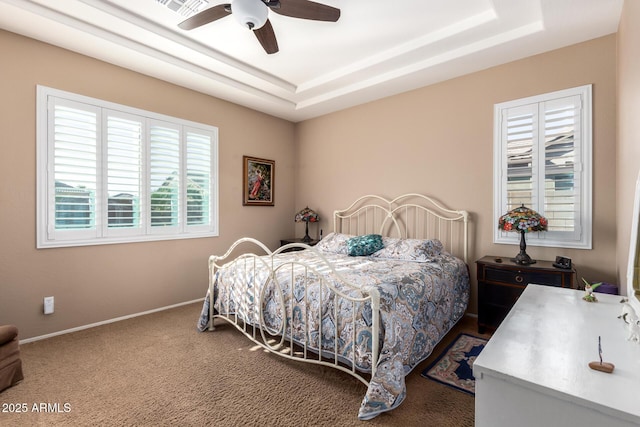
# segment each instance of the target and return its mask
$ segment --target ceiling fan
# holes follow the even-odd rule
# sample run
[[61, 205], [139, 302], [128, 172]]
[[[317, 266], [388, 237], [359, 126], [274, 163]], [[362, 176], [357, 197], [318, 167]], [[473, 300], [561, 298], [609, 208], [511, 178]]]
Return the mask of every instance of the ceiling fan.
[[268, 54], [276, 53], [279, 49], [273, 28], [268, 18], [269, 9], [281, 15], [296, 18], [319, 21], [336, 22], [340, 16], [340, 9], [306, 0], [232, 0], [232, 3], [220, 4], [204, 10], [178, 24], [181, 29], [190, 30], [215, 21], [231, 14], [242, 25], [253, 31], [261, 45]]

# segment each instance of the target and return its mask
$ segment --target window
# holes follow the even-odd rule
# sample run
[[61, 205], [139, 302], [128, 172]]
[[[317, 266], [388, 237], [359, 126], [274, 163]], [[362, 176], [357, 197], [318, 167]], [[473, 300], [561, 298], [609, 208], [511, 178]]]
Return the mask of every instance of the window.
[[502, 232], [497, 226], [499, 217], [510, 210], [523, 204], [537, 211], [549, 220], [548, 231], [527, 234], [527, 245], [590, 249], [592, 245], [591, 200], [591, 153], [592, 149], [591, 126], [591, 84], [580, 87], [494, 105], [494, 243], [519, 243], [518, 233]]
[[87, 245], [212, 236], [218, 235], [217, 192], [217, 128], [157, 114], [44, 87], [38, 86], [37, 103], [38, 205], [38, 248]]

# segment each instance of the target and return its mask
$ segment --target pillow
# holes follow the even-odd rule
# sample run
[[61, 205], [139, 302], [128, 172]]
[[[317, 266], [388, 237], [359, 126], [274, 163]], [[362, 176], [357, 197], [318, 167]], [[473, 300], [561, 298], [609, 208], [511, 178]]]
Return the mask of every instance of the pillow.
[[384, 249], [381, 250], [371, 255], [372, 257], [396, 260], [414, 261], [421, 262], [429, 262], [443, 251], [443, 245], [438, 239], [410, 239], [384, 238]]
[[353, 237], [347, 240], [348, 255], [353, 256], [365, 256], [370, 255], [380, 250], [384, 247], [381, 234], [369, 234], [367, 235]]
[[352, 235], [344, 234], [332, 232], [327, 235], [317, 244], [313, 247], [317, 250], [325, 252], [347, 255], [348, 251], [347, 240], [355, 236]]

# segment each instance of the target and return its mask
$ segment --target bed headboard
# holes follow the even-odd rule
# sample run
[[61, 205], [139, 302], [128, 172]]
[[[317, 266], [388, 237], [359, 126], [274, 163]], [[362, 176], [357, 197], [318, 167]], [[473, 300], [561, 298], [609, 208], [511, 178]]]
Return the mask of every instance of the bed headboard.
[[334, 211], [334, 232], [357, 235], [370, 234], [380, 234], [384, 236], [394, 237], [424, 239], [437, 239], [441, 241], [448, 252], [468, 262], [468, 227], [469, 215], [467, 211], [461, 210], [452, 210], [444, 207], [428, 196], [412, 193], [389, 200], [379, 196], [371, 195], [362, 196], [345, 209]]

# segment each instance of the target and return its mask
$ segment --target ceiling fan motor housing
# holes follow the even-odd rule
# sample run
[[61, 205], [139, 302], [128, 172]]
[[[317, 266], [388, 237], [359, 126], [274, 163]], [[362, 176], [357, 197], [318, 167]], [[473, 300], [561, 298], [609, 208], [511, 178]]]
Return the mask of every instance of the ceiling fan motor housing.
[[268, 8], [262, 0], [233, 0], [231, 6], [232, 14], [237, 21], [242, 25], [252, 30], [260, 29], [266, 22], [268, 18]]

